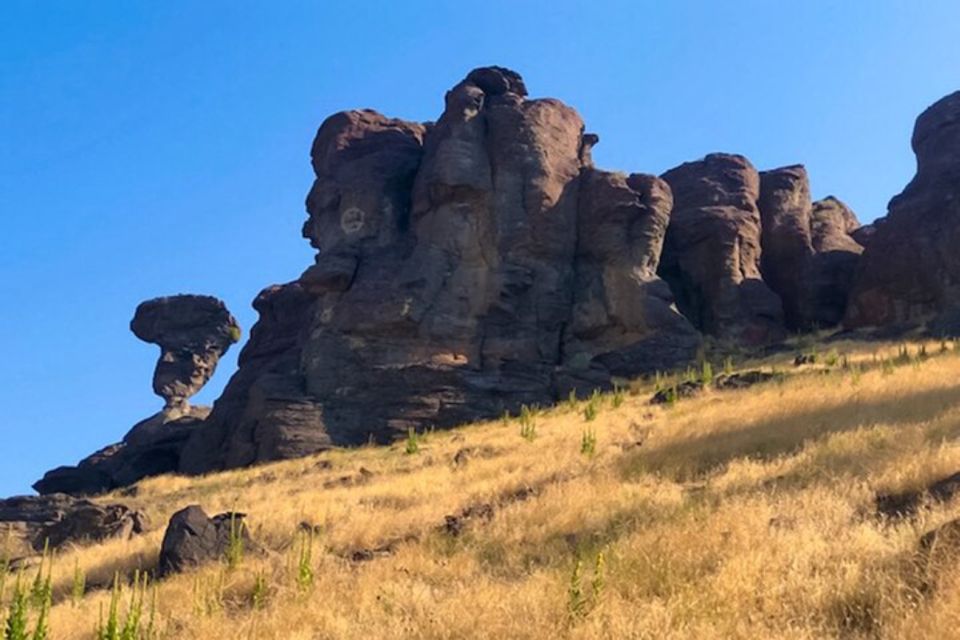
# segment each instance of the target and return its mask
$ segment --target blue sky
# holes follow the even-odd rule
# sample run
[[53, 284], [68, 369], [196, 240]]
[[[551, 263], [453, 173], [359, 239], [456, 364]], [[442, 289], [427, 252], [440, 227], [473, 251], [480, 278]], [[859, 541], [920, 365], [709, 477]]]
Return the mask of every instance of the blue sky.
[[[137, 302], [159, 295], [193, 291], [222, 297], [247, 331], [256, 318], [249, 303], [264, 285], [294, 279], [313, 259], [299, 232], [311, 176], [307, 153], [317, 126], [332, 111], [363, 106], [415, 121], [437, 118], [445, 92], [473, 67], [499, 63], [522, 73], [533, 96], [555, 96], [576, 107], [601, 141], [593, 156], [605, 168], [656, 173], [713, 151], [742, 152], [763, 169], [802, 161], [810, 171], [815, 197], [836, 194], [867, 220], [877, 217], [914, 172], [909, 139], [915, 115], [938, 98], [960, 88], [960, 4], [954, 0], [897, 1], [577, 2], [467, 2], [123, 1], [73, 2], [4, 0], [0, 13], [0, 496], [23, 492], [46, 468], [72, 462], [123, 435], [132, 424], [161, 408], [149, 385], [157, 349], [134, 338], [127, 327]], [[235, 367], [235, 349], [196, 402], [213, 401]]]

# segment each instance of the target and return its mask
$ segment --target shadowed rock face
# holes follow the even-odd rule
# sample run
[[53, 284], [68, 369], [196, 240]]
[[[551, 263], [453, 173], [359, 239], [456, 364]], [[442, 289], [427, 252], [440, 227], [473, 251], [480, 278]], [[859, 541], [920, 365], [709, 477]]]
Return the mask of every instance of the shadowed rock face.
[[240, 357], [240, 367], [202, 430], [192, 436], [181, 470], [197, 472], [307, 454], [330, 446], [390, 440], [412, 428], [443, 427], [518, 410], [521, 404], [548, 404], [568, 390], [610, 386], [612, 377], [656, 370], [693, 358], [700, 336], [676, 310], [669, 289], [655, 274], [670, 209], [670, 189], [651, 175], [624, 177], [592, 169], [589, 150], [597, 141], [574, 110], [554, 99], [530, 100], [520, 75], [499, 67], [476, 69], [446, 94], [444, 113], [430, 126], [387, 118], [370, 111], [337, 113], [322, 124], [313, 147], [314, 185], [307, 200], [309, 218], [303, 232], [319, 252], [316, 262], [297, 282], [265, 290], [255, 304], [262, 315]]
[[187, 399], [199, 391], [212, 376], [220, 358], [239, 337], [239, 326], [220, 300], [210, 296], [179, 295], [150, 300], [139, 305], [130, 326], [134, 334], [141, 340], [159, 345], [161, 349], [153, 380], [154, 392], [165, 399], [165, 410], [188, 411]]
[[674, 197], [674, 208], [663, 251], [660, 272], [676, 294], [680, 310], [702, 332], [725, 340], [754, 345], [776, 342], [784, 337], [783, 310], [780, 299], [764, 282], [761, 275], [761, 222], [757, 204], [760, 186], [759, 174], [745, 157], [728, 154], [712, 154], [699, 161], [686, 163], [665, 173], [662, 178], [671, 186]]
[[912, 146], [917, 158], [917, 173], [904, 190], [890, 201], [888, 214], [872, 235], [858, 267], [845, 319], [847, 327], [906, 325], [914, 325], [933, 320], [939, 331], [955, 335], [960, 329], [960, 248], [960, 91], [938, 101], [918, 117], [914, 130]]
[[782, 298], [786, 326], [793, 330], [806, 330], [836, 326], [842, 319], [854, 271], [863, 248], [850, 234], [860, 228], [856, 217], [848, 207], [832, 196], [812, 203], [807, 173], [803, 166], [795, 165], [760, 173], [761, 183], [758, 203], [762, 224], [762, 271], [765, 282]]

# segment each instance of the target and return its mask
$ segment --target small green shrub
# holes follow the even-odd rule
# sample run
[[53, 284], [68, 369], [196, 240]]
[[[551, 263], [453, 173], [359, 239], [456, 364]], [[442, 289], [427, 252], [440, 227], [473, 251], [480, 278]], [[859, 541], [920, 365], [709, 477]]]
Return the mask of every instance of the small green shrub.
[[258, 571], [254, 578], [254, 584], [251, 596], [251, 605], [253, 609], [258, 610], [262, 609], [265, 607], [267, 595], [267, 580], [263, 571]]
[[724, 361], [723, 368], [724, 374], [731, 375], [734, 371], [734, 366], [732, 357], [727, 356]]
[[17, 579], [12, 593], [4, 628], [3, 640], [29, 640], [28, 632], [29, 600], [28, 594], [22, 582], [22, 573]]
[[406, 455], [412, 455], [417, 454], [420, 450], [419, 437], [415, 429], [411, 427], [408, 430], [404, 451]]
[[566, 400], [566, 407], [571, 411], [576, 411], [579, 401], [575, 390], [571, 389]]
[[75, 607], [78, 606], [84, 597], [86, 592], [86, 577], [85, 573], [80, 566], [78, 560], [76, 560], [73, 575], [71, 591], [71, 601]]
[[311, 529], [300, 534], [300, 543], [298, 552], [296, 582], [296, 585], [299, 591], [306, 592], [312, 588], [315, 577], [313, 566], [314, 533]]
[[614, 408], [619, 408], [623, 403], [625, 399], [625, 388], [617, 384], [618, 385], [614, 385], [614, 389], [611, 398], [611, 403]]
[[245, 524], [242, 519], [237, 517], [235, 513], [231, 513], [230, 520], [230, 526], [224, 560], [229, 570], [233, 570], [240, 566], [242, 562], [244, 553], [244, 532]]
[[835, 367], [839, 363], [840, 359], [840, 355], [837, 349], [833, 349], [826, 355], [824, 361], [827, 367]]
[[107, 617], [104, 621], [102, 606], [99, 619], [94, 635], [95, 640], [152, 640], [155, 636], [156, 592], [154, 588], [146, 625], [144, 625], [144, 611], [149, 583], [149, 575], [138, 570], [134, 574], [129, 600], [121, 621], [120, 605], [123, 598], [123, 591], [119, 574], [115, 574], [114, 583]]
[[597, 438], [595, 431], [591, 429], [588, 429], [583, 432], [581, 439], [581, 446], [580, 448], [581, 454], [591, 457], [596, 454]]
[[589, 590], [585, 586], [584, 565], [582, 559], [577, 558], [568, 584], [568, 600], [567, 607], [569, 619], [573, 623], [587, 616], [600, 605], [606, 585], [606, 561], [604, 551], [599, 551], [595, 559]]
[[705, 360], [701, 363], [700, 381], [704, 386], [708, 386], [712, 384], [714, 380], [714, 374], [712, 365], [709, 361]]
[[602, 396], [599, 389], [594, 389], [584, 408], [583, 414], [585, 421], [592, 421], [597, 418], [602, 400]]
[[519, 418], [520, 428], [520, 434], [523, 439], [531, 442], [536, 439], [537, 435], [535, 417], [535, 410], [526, 405], [522, 405]]

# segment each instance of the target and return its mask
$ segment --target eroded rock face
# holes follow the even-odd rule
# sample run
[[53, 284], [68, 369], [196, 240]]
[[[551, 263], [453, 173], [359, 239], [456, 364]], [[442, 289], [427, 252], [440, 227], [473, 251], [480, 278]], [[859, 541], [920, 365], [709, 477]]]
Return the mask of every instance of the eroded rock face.
[[785, 337], [781, 299], [764, 282], [761, 273], [761, 221], [757, 204], [760, 188], [760, 177], [753, 165], [743, 156], [727, 154], [710, 154], [702, 160], [686, 163], [662, 175], [673, 191], [674, 207], [662, 255], [660, 273], [672, 288], [682, 313], [702, 332], [722, 339], [752, 345], [773, 343]]
[[904, 191], [890, 202], [889, 214], [877, 224], [855, 282], [854, 296], [847, 314], [847, 324], [853, 326], [899, 324], [917, 324], [955, 311], [958, 303], [957, 278], [960, 273], [960, 259], [955, 249], [960, 233], [960, 207], [957, 203], [958, 179], [960, 175], [960, 91], [940, 100], [924, 112], [917, 120], [912, 142], [918, 165], [917, 174]]
[[655, 273], [670, 209], [670, 189], [665, 182], [649, 176], [624, 177], [593, 170], [589, 150], [597, 141], [574, 110], [555, 99], [528, 99], [523, 81], [514, 71], [490, 67], [475, 70], [446, 94], [444, 114], [431, 126], [390, 119], [370, 111], [339, 113], [322, 124], [312, 150], [317, 178], [307, 200], [309, 219], [303, 231], [320, 254], [298, 282], [266, 290], [256, 301], [261, 317], [240, 357], [240, 367], [202, 430], [191, 437], [181, 470], [197, 472], [307, 454], [330, 446], [389, 441], [411, 428], [443, 427], [518, 410], [521, 404], [549, 404], [568, 389], [610, 386], [611, 377], [661, 369], [693, 357], [700, 337], [674, 307], [671, 292]]
[[809, 182], [805, 168], [799, 164], [761, 173], [761, 185], [758, 203], [762, 224], [762, 273], [765, 281], [782, 299], [786, 325], [790, 330], [798, 331], [832, 327], [841, 321], [845, 309], [854, 271], [863, 247], [850, 235], [860, 227], [857, 218], [847, 206], [832, 196], [816, 202], [811, 201]]
[[670, 287], [656, 274], [674, 200], [669, 185], [655, 176], [636, 174], [630, 176], [587, 168], [581, 178], [574, 307], [564, 344], [565, 363], [572, 374], [581, 371], [584, 365], [593, 366], [615, 376], [630, 377], [655, 371], [664, 371], [694, 358], [701, 341], [699, 334], [677, 310]]
[[155, 393], [165, 399], [165, 410], [184, 412], [188, 411], [187, 399], [199, 391], [211, 377], [221, 356], [240, 336], [240, 328], [221, 300], [208, 296], [178, 295], [150, 300], [139, 305], [129, 327], [139, 339], [161, 346], [161, 354], [154, 373], [153, 386]]
[[903, 191], [890, 201], [888, 214], [870, 239], [857, 270], [845, 321], [848, 327], [907, 325], [918, 325], [931, 320], [940, 325], [943, 333], [955, 333], [960, 327], [960, 253], [956, 250], [960, 243], [960, 91], [938, 101], [918, 117], [914, 130], [912, 146], [917, 158], [917, 173]]

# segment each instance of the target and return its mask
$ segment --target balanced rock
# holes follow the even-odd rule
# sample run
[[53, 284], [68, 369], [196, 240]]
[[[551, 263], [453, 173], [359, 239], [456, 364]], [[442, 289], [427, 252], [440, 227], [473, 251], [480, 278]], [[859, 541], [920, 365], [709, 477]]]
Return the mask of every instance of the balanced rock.
[[191, 505], [175, 513], [171, 518], [163, 538], [160, 551], [158, 572], [161, 577], [213, 562], [224, 560], [232, 544], [239, 544], [244, 552], [255, 548], [245, 525], [245, 515], [238, 513], [223, 513], [210, 518], [199, 505]]
[[672, 202], [668, 184], [651, 176], [622, 176], [594, 170], [589, 153], [599, 138], [586, 132], [577, 112], [555, 99], [529, 99], [520, 75], [497, 66], [473, 70], [446, 94], [444, 111], [434, 125], [406, 122], [364, 110], [331, 115], [321, 126], [311, 151], [316, 179], [307, 198], [308, 219], [303, 231], [319, 254], [297, 282], [267, 289], [254, 302], [261, 317], [240, 357], [240, 367], [202, 429], [190, 436], [180, 470], [195, 473], [312, 453], [331, 446], [390, 441], [411, 429], [442, 428], [518, 410], [522, 404], [549, 404], [572, 389], [609, 387], [614, 376], [650, 372], [686, 363], [695, 356], [700, 336], [675, 307], [670, 289], [655, 273]]
[[178, 471], [181, 467], [181, 458], [190, 435], [202, 428], [210, 411], [209, 407], [191, 406], [188, 401], [212, 376], [220, 358], [239, 337], [240, 329], [222, 301], [209, 296], [180, 295], [147, 301], [138, 306], [130, 328], [138, 338], [161, 345], [161, 355], [156, 368], [153, 383], [154, 391], [165, 399], [165, 407], [159, 412], [133, 426], [121, 442], [107, 446], [84, 459], [75, 466], [62, 466], [47, 472], [33, 487], [40, 494], [64, 493], [76, 496], [100, 494], [116, 488], [131, 485], [144, 478]]
[[757, 204], [760, 188], [760, 177], [753, 165], [743, 156], [717, 153], [672, 169], [662, 176], [673, 190], [674, 206], [661, 260], [660, 273], [675, 293], [680, 311], [701, 331], [724, 340], [750, 345], [769, 344], [785, 337], [782, 302], [764, 281], [761, 272], [761, 219]]
[[887, 217], [876, 227], [858, 266], [844, 322], [850, 328], [870, 326], [914, 326], [933, 321], [937, 332], [956, 335], [960, 332], [960, 225], [960, 91], [938, 101], [919, 116], [914, 127], [912, 146], [917, 159], [917, 173], [905, 189], [890, 201]]
[[149, 300], [139, 305], [129, 327], [139, 339], [161, 346], [161, 354], [154, 373], [153, 386], [155, 393], [164, 398], [166, 410], [185, 410], [187, 399], [200, 390], [212, 376], [220, 358], [232, 344], [239, 340], [240, 333], [239, 326], [222, 301], [210, 296], [179, 295]]

